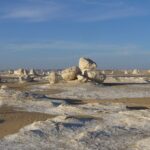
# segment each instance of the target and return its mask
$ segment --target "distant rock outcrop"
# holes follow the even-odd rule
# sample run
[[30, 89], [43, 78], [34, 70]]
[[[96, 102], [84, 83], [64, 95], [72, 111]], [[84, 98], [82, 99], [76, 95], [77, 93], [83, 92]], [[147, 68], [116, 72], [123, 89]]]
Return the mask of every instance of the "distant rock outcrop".
[[83, 74], [84, 72], [84, 71], [88, 70], [92, 70], [97, 68], [97, 64], [92, 60], [91, 59], [82, 57], [82, 58], [79, 59], [79, 67]]
[[77, 75], [81, 74], [81, 72], [79, 68], [80, 67], [75, 66], [73, 67], [71, 67], [66, 69], [61, 72], [61, 75], [64, 80], [69, 81], [77, 79]]
[[28, 75], [28, 71], [25, 69], [20, 68], [20, 69], [14, 71], [14, 74], [18, 76], [27, 76]]
[[106, 75], [102, 74], [100, 71], [96, 70], [90, 70], [88, 71], [89, 70], [85, 71], [85, 72], [84, 76], [90, 80], [98, 83], [103, 83], [106, 78]]
[[8, 74], [14, 74], [14, 70], [8, 70]]
[[75, 66], [68, 68], [67, 68], [63, 70], [59, 73], [58, 71], [56, 72], [52, 72], [48, 75], [48, 79], [50, 84], [53, 84], [61, 82], [61, 81], [66, 82], [74, 80], [78, 80], [79, 82], [84, 83], [89, 81], [89, 82], [91, 81], [99, 83], [103, 83], [104, 79], [105, 81], [106, 75], [102, 74], [101, 71], [97, 70], [96, 71], [97, 66], [95, 62], [92, 60], [88, 58], [82, 58], [84, 57], [80, 58], [79, 63], [79, 67]]
[[59, 82], [60, 80], [60, 79], [59, 75], [55, 72], [50, 72], [52, 73], [49, 73], [48, 79], [50, 84], [54, 84]]
[[140, 72], [136, 69], [134, 69], [132, 73], [134, 75], [140, 74], [138, 73]]
[[37, 76], [37, 74], [35, 70], [33, 69], [32, 68], [29, 72], [29, 75], [33, 76]]
[[128, 71], [126, 69], [124, 72], [125, 75], [128, 75]]
[[19, 83], [32, 82], [34, 81], [34, 78], [28, 75], [26, 76], [19, 76]]

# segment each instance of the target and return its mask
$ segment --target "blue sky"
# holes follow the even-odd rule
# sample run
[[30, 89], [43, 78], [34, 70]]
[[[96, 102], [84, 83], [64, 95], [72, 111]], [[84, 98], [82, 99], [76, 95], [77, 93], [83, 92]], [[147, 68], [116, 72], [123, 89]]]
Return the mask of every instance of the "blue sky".
[[22, 67], [31, 68], [63, 68], [78, 64], [78, 59], [82, 56], [89, 57], [95, 60], [100, 68], [106, 69], [131, 68], [150, 68], [150, 4], [150, 0], [72, 0], [1, 0], [0, 3], [0, 69], [18, 68]]

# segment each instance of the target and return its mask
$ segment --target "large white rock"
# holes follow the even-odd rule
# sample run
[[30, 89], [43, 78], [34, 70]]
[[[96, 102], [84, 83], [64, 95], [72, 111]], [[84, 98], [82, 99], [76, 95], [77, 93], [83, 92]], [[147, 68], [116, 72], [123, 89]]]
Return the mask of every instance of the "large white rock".
[[82, 73], [86, 70], [91, 70], [96, 69], [97, 65], [94, 61], [88, 58], [85, 58], [83, 57], [79, 59], [79, 68], [81, 69]]
[[78, 81], [83, 82], [83, 83], [88, 81], [88, 78], [87, 78], [82, 75], [77, 75], [77, 77]]
[[50, 73], [49, 74], [48, 79], [50, 84], [53, 84], [58, 83], [59, 80], [58, 75], [56, 72], [52, 72]]
[[24, 74], [24, 69], [20, 68], [20, 69], [14, 71], [14, 74], [19, 76]]
[[84, 76], [88, 78], [89, 80], [99, 83], [103, 83], [106, 78], [106, 75], [102, 74], [100, 71], [96, 70], [88, 70], [86, 71]]
[[64, 80], [69, 81], [77, 79], [77, 75], [81, 74], [81, 72], [79, 68], [75, 66], [73, 67], [71, 67], [66, 69], [61, 72], [61, 75]]

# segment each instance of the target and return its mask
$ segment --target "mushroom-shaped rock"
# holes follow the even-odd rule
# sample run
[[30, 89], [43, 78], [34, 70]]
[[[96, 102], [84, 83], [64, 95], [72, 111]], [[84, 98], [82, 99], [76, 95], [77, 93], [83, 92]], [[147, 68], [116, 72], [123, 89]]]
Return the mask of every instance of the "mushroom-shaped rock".
[[88, 79], [82, 75], [77, 75], [77, 77], [78, 81], [83, 82], [83, 83], [88, 81]]
[[68, 68], [62, 71], [61, 74], [62, 78], [67, 81], [69, 81], [77, 79], [77, 75], [80, 74], [81, 74], [81, 72], [79, 68], [75, 66], [74, 67]]
[[54, 84], [58, 82], [58, 76], [56, 72], [53, 72], [49, 73], [48, 79], [50, 84]]
[[85, 58], [83, 57], [79, 59], [79, 67], [81, 70], [83, 74], [84, 70], [91, 70], [96, 69], [97, 65], [94, 61], [88, 58]]
[[106, 75], [102, 74], [100, 71], [96, 70], [90, 70], [85, 72], [85, 78], [86, 76], [89, 80], [99, 83], [103, 83], [106, 78]]

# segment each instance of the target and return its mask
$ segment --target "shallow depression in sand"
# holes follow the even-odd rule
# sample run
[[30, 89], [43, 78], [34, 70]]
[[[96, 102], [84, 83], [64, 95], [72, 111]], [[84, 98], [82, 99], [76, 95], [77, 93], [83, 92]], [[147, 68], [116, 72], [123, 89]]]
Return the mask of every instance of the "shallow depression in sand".
[[22, 111], [12, 107], [7, 106], [3, 106], [1, 107], [0, 108], [0, 138], [3, 138], [4, 136], [12, 134], [17, 132], [23, 127], [36, 121], [44, 121], [55, 116], [47, 114], [42, 113], [34, 112], [32, 112]]

